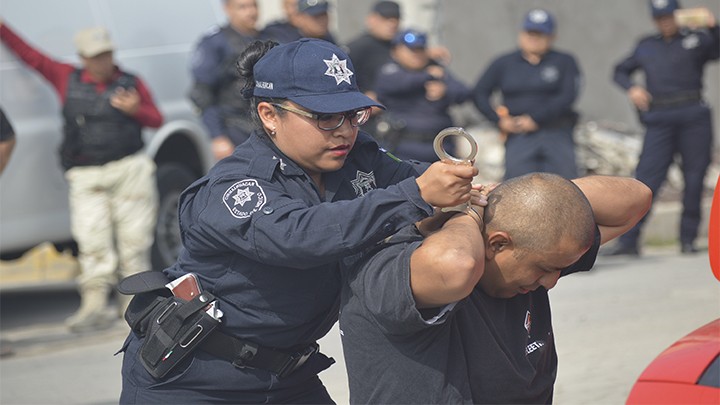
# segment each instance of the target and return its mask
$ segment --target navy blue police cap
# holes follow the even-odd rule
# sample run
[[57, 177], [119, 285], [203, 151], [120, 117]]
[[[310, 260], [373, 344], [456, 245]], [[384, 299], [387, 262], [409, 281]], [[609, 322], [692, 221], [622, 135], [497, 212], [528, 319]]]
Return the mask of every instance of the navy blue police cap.
[[396, 1], [381, 0], [376, 3], [373, 7], [372, 11], [378, 14], [384, 18], [389, 19], [393, 18], [396, 19], [400, 19], [401, 13], [400, 5]]
[[394, 45], [402, 44], [410, 48], [416, 49], [421, 48], [425, 48], [427, 45], [427, 36], [425, 33], [412, 29], [407, 29], [397, 33], [391, 42], [393, 46]]
[[253, 69], [255, 82], [253, 96], [288, 99], [309, 110], [320, 113], [337, 113], [375, 106], [380, 108], [384, 107], [362, 93], [357, 86], [353, 65], [347, 54], [334, 44], [320, 39], [303, 38], [299, 40], [274, 47], [256, 63]]
[[327, 13], [328, 12], [329, 4], [326, 0], [298, 0], [297, 7], [299, 12], [315, 16]]
[[673, 14], [674, 11], [680, 8], [680, 3], [676, 0], [650, 0], [649, 3], [652, 15], [654, 18], [661, 17], [667, 15]]
[[529, 32], [539, 32], [548, 35], [555, 33], [555, 22], [553, 17], [548, 11], [541, 9], [533, 9], [527, 13], [523, 22], [523, 30]]

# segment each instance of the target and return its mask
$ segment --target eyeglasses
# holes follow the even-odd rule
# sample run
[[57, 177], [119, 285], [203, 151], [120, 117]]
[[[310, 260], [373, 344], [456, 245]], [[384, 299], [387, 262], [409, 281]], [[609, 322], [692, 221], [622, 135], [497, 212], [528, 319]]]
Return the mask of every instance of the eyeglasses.
[[280, 104], [272, 103], [273, 106], [303, 116], [316, 120], [318, 128], [322, 130], [329, 131], [334, 130], [342, 126], [346, 119], [348, 119], [352, 127], [358, 127], [367, 122], [370, 116], [370, 108], [359, 109], [341, 113], [313, 113]]

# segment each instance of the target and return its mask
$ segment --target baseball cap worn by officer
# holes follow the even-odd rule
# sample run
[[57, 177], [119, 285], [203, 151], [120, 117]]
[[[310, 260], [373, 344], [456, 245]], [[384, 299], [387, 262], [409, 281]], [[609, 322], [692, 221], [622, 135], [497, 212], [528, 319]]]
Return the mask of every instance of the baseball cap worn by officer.
[[357, 86], [353, 65], [347, 54], [334, 44], [320, 39], [304, 38], [296, 41], [274, 47], [255, 64], [253, 73], [256, 85], [253, 91], [253, 96], [287, 99], [311, 111], [319, 113], [336, 113], [355, 110], [374, 106], [385, 109], [384, 107], [362, 93]]
[[313, 16], [317, 16], [328, 12], [329, 5], [326, 0], [298, 0], [297, 6], [298, 12], [307, 14]]
[[676, 0], [650, 0], [649, 3], [651, 11], [653, 18], [656, 18], [672, 14], [674, 13], [674, 11], [680, 8], [679, 2]]
[[75, 35], [74, 40], [78, 52], [82, 57], [91, 58], [105, 52], [114, 50], [114, 46], [106, 29], [101, 27], [95, 27], [82, 30]]
[[372, 7], [372, 12], [376, 13], [384, 18], [389, 19], [400, 19], [401, 15], [400, 9], [400, 5], [393, 1], [384, 1], [379, 1]]
[[392, 46], [400, 44], [404, 45], [412, 49], [416, 49], [425, 48], [427, 45], [427, 36], [425, 33], [412, 29], [409, 29], [398, 32], [391, 42]]
[[527, 32], [537, 32], [548, 35], [552, 35], [555, 31], [555, 22], [553, 16], [545, 10], [541, 9], [533, 9], [527, 13], [522, 26], [523, 30]]

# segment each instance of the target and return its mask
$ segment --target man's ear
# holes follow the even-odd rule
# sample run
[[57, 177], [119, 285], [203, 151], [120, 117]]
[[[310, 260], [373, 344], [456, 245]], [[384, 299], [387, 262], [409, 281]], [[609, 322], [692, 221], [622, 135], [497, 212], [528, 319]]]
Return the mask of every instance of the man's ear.
[[510, 237], [507, 232], [503, 231], [494, 231], [488, 234], [486, 245], [485, 253], [488, 260], [494, 259], [495, 255], [503, 251], [509, 250], [513, 249], [512, 241]]

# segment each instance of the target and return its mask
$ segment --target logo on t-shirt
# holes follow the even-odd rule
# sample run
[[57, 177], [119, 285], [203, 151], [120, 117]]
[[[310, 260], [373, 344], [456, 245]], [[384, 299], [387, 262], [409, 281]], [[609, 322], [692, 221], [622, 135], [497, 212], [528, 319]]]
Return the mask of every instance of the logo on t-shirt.
[[544, 346], [545, 342], [541, 340], [539, 340], [531, 343], [526, 346], [526, 355], [528, 355]]
[[531, 325], [531, 315], [530, 311], [527, 311], [526, 314], [524, 322], [524, 326], [528, 334], [529, 335], [530, 335]]

